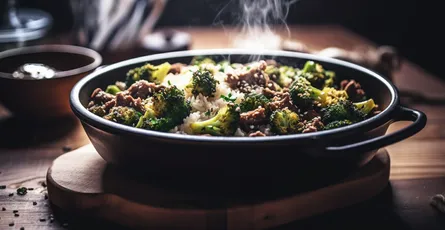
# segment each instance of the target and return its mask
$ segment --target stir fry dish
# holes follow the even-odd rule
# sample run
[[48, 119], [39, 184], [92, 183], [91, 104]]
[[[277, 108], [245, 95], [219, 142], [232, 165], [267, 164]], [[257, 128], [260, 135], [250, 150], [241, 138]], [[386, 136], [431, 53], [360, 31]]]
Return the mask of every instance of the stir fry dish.
[[335, 72], [325, 69], [319, 62], [307, 61], [301, 66], [284, 65], [272, 60], [262, 60], [245, 63], [232, 63], [226, 60], [217, 62], [210, 57], [196, 57], [189, 63], [173, 63], [165, 62], [157, 65], [150, 63], [129, 70], [122, 80], [102, 88], [98, 88], [93, 91], [87, 109], [96, 115], [110, 121], [141, 129], [188, 135], [221, 136], [242, 136], [251, 137], [285, 135], [315, 132], [343, 127], [365, 120], [379, 113], [378, 106], [373, 99], [366, 94], [360, 83], [354, 80], [338, 80]]

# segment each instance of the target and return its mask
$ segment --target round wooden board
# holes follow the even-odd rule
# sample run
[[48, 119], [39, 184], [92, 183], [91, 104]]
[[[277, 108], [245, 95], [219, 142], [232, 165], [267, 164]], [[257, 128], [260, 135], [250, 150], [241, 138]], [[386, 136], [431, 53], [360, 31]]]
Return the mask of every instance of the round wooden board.
[[[91, 144], [58, 157], [49, 169], [47, 174], [48, 194], [52, 204], [65, 211], [77, 213], [104, 220], [124, 226], [137, 229], [265, 229], [285, 224], [297, 220], [351, 205], [369, 199], [384, 189], [388, 184], [390, 168], [390, 161], [388, 153], [384, 149], [380, 150], [374, 159], [366, 166], [353, 174], [339, 181], [314, 189], [302, 192], [263, 196], [260, 191], [256, 192], [249, 191], [247, 195], [229, 190], [224, 192], [215, 185], [218, 181], [214, 184], [204, 182], [199, 189], [193, 189], [187, 182], [183, 187], [168, 186], [168, 184], [179, 184], [173, 176], [163, 178], [170, 183], [160, 183], [148, 175], [143, 175], [139, 177], [125, 173], [107, 164], [97, 153]], [[299, 182], [288, 180], [289, 188]], [[278, 191], [287, 188], [272, 188]], [[244, 184], [243, 180], [235, 184]]]

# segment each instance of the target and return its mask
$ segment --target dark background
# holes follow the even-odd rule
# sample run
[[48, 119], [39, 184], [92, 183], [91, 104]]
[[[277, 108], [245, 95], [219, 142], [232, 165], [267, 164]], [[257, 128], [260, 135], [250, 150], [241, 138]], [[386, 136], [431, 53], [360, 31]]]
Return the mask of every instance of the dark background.
[[[406, 58], [417, 64], [441, 78], [445, 79], [441, 72], [442, 64], [443, 41], [445, 37], [442, 33], [444, 23], [442, 2], [437, 0], [324, 0], [301, 0], [291, 6], [286, 23], [313, 24], [341, 24], [380, 45], [391, 45], [397, 47], [400, 53]], [[220, 10], [230, 0], [170, 0], [157, 26], [182, 26], [186, 25], [214, 26], [221, 22], [225, 24], [238, 23], [237, 17], [233, 14], [238, 10], [236, 3], [229, 6], [223, 14], [215, 21], [217, 15]], [[73, 18], [68, 0], [19, 0], [21, 6], [42, 8], [52, 14], [55, 19], [54, 31], [68, 31], [72, 28]]]

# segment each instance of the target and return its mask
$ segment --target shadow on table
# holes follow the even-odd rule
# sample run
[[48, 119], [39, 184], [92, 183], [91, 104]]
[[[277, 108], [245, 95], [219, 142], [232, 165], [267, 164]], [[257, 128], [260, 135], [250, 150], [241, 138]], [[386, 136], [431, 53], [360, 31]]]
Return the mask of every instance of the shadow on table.
[[74, 116], [67, 116], [42, 120], [36, 120], [31, 117], [27, 118], [10, 116], [5, 118], [0, 118], [0, 148], [23, 148], [41, 145], [61, 139], [78, 126], [78, 122]]
[[[388, 229], [411, 229], [393, 209], [393, 192], [390, 183], [387, 188], [379, 195], [365, 202], [336, 211], [327, 213], [317, 216], [297, 221], [275, 228], [269, 230], [284, 230], [307, 229], [324, 229], [328, 230], [335, 229], [359, 229], [363, 230]], [[95, 229], [124, 230], [129, 229], [122, 226], [96, 219], [76, 216], [71, 214], [65, 213], [56, 207], [52, 207], [60, 223], [69, 222], [69, 229], [86, 229], [84, 230]]]
[[316, 229], [359, 229], [363, 230], [388, 229], [411, 229], [393, 209], [394, 204], [392, 186], [388, 184], [387, 188], [375, 197], [367, 201], [332, 212], [327, 213], [317, 216], [298, 221], [276, 228], [270, 230]]

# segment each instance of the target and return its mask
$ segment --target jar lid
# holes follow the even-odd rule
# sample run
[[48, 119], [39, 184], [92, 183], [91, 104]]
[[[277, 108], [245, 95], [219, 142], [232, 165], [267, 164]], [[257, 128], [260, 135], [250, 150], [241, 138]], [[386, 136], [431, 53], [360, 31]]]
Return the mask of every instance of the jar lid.
[[148, 35], [143, 38], [142, 42], [142, 46], [147, 50], [153, 53], [171, 52], [174, 51], [188, 50], [191, 42], [191, 36], [187, 33], [179, 31], [171, 30], [163, 30]]
[[44, 36], [49, 30], [52, 24], [53, 19], [49, 14], [43, 11], [37, 9], [33, 9], [19, 8], [16, 13], [17, 19], [19, 20], [21, 27], [15, 27], [9, 24], [5, 25], [0, 25], [0, 43], [15, 42], [26, 41], [38, 39]]

